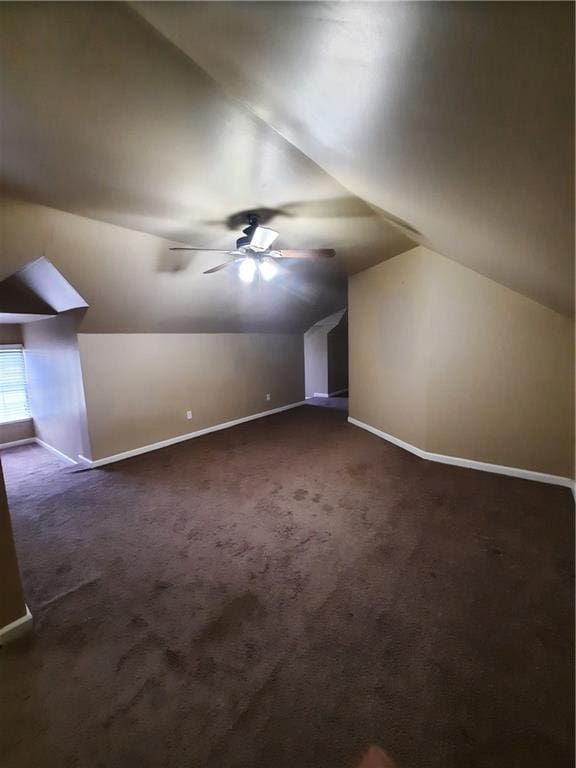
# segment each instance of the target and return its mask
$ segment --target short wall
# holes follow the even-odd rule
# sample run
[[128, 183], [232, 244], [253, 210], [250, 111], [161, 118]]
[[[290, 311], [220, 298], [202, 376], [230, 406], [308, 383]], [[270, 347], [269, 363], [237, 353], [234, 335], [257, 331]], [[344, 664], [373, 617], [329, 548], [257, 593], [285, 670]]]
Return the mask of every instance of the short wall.
[[349, 278], [350, 376], [350, 417], [429, 453], [568, 478], [574, 478], [574, 321], [422, 246]]
[[[253, 334], [79, 334], [79, 342], [85, 388], [89, 429], [94, 461], [166, 441], [301, 401], [304, 397], [303, 335]], [[192, 419], [186, 418], [190, 410]]]
[[33, 419], [22, 421], [4, 424], [0, 424], [0, 445], [27, 439], [35, 437], [35, 431]]

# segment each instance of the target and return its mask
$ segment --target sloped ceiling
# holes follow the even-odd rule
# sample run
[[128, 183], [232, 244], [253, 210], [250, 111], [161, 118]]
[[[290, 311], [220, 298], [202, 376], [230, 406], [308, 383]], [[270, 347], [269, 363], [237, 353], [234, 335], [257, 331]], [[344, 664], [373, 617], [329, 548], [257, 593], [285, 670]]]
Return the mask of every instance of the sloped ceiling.
[[[54, 226], [30, 223], [39, 235], [29, 247], [4, 239], [0, 278], [44, 254], [90, 303], [82, 330], [105, 331], [168, 331], [303, 330], [318, 318], [345, 305], [346, 275], [409, 248], [411, 241], [240, 103], [230, 97], [193, 62], [124, 3], [3, 3], [0, 7], [0, 30], [2, 126], [0, 144], [2, 185], [6, 195], [181, 242], [213, 248], [231, 248], [240, 232], [228, 230], [224, 221], [231, 213], [255, 207], [280, 208], [286, 213], [271, 222], [280, 230], [279, 247], [336, 247], [338, 259], [322, 264], [286, 264], [280, 281], [253, 290], [249, 299], [231, 271], [203, 277], [202, 270], [226, 259], [220, 255], [189, 257], [168, 253], [168, 242], [148, 243], [139, 261], [134, 248], [125, 248], [122, 257], [112, 248], [110, 230], [101, 237], [86, 224], [96, 241], [92, 244], [81, 238], [64, 253], [52, 234]], [[78, 225], [57, 219], [57, 231], [78, 230]], [[101, 269], [93, 269], [96, 250]], [[133, 317], [127, 317], [126, 304], [133, 308]]]
[[135, 3], [138, 12], [265, 121], [350, 190], [378, 208], [392, 212], [421, 233], [420, 242], [520, 292], [562, 312], [573, 313], [574, 298], [574, 3], [470, 2], [294, 2], [182, 3]]
[[0, 324], [16, 324], [54, 317], [59, 313], [79, 310], [83, 313], [87, 308], [86, 302], [53, 265], [42, 256], [0, 282]]
[[[573, 309], [573, 122], [571, 5], [507, 3], [221, 3], [117, 3], [1, 3], [0, 8], [1, 105], [0, 172], [7, 195], [150, 234], [145, 236], [75, 222], [47, 209], [38, 217], [10, 202], [4, 212], [34, 229], [20, 238], [17, 226], [3, 242], [0, 278], [44, 254], [90, 303], [83, 331], [170, 331], [301, 330], [343, 306], [346, 274], [407, 250], [415, 239], [541, 302], [567, 313]], [[231, 213], [253, 207], [281, 208], [287, 213], [271, 222], [281, 233], [280, 247], [336, 247], [336, 263], [289, 265], [279, 284], [246, 294], [227, 270], [207, 278], [199, 273], [216, 262], [208, 253], [189, 258], [168, 254], [166, 239], [214, 248], [231, 246], [236, 236], [223, 223]]]
[[18, 275], [13, 275], [0, 282], [0, 324], [17, 324], [34, 320], [47, 319], [56, 315], [54, 309], [31, 289], [20, 281]]
[[173, 271], [173, 261], [166, 265], [168, 241], [155, 236], [42, 206], [4, 198], [0, 203], [0, 252], [4, 269], [12, 272], [29, 261], [30, 254], [44, 254], [73, 287], [78, 290], [89, 307], [81, 320], [80, 331], [86, 333], [227, 333], [235, 332], [301, 333], [319, 318], [345, 303], [346, 286], [335, 259], [295, 263], [270, 283], [243, 284], [231, 269], [206, 277], [201, 271], [214, 265], [214, 254], [197, 253], [177, 271]]

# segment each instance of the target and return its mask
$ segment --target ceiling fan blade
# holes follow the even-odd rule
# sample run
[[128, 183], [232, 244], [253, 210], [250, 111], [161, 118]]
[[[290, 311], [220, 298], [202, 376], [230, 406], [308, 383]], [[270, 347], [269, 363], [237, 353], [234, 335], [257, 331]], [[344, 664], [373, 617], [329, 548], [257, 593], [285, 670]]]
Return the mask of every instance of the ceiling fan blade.
[[335, 253], [334, 249], [318, 249], [296, 250], [279, 250], [274, 252], [273, 254], [275, 258], [305, 259], [317, 258], [323, 258], [334, 257]]
[[232, 260], [218, 265], [203, 272], [203, 274], [211, 274], [219, 271], [234, 264], [242, 259], [237, 258]]
[[249, 216], [256, 216], [260, 225], [265, 225], [275, 217], [286, 215], [282, 210], [269, 208], [255, 208], [234, 213], [228, 216], [224, 222], [204, 222], [207, 223], [214, 223], [218, 224], [225, 223], [228, 229], [232, 230], [236, 230], [246, 225]]
[[197, 247], [187, 247], [181, 246], [183, 247], [169, 247], [169, 251], [194, 251], [207, 252], [224, 253], [228, 253], [230, 250], [222, 249], [216, 249]]
[[347, 196], [347, 197], [315, 199], [286, 203], [281, 207], [285, 215], [307, 218], [359, 218], [372, 217], [376, 215], [375, 211], [363, 200], [355, 196]]
[[287, 203], [280, 208], [253, 208], [231, 214], [224, 222], [218, 221], [209, 221], [203, 223], [214, 224], [225, 223], [229, 230], [237, 230], [247, 221], [247, 217], [251, 214], [257, 216], [260, 225], [264, 225], [278, 217], [329, 218], [343, 218], [372, 217], [377, 215], [374, 209], [363, 200], [354, 196], [348, 196], [337, 198], [315, 199]]

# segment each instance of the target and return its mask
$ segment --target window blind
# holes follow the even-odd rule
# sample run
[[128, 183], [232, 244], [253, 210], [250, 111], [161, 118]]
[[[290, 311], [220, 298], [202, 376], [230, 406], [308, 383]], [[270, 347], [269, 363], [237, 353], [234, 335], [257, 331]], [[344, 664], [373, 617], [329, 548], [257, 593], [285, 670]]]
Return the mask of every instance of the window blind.
[[0, 424], [22, 420], [30, 418], [30, 413], [27, 394], [23, 350], [19, 348], [0, 348]]

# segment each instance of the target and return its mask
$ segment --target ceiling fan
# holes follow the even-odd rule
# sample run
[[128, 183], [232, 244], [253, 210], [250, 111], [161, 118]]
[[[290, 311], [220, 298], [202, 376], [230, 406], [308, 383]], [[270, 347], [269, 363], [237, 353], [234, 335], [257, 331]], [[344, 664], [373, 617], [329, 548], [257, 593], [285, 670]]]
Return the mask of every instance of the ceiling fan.
[[237, 239], [235, 249], [227, 250], [181, 246], [171, 247], [170, 251], [200, 251], [220, 253], [225, 253], [235, 258], [204, 271], [204, 274], [211, 274], [239, 263], [239, 276], [244, 282], [251, 283], [258, 273], [266, 282], [272, 279], [278, 272], [276, 261], [283, 259], [311, 259], [333, 257], [336, 252], [332, 249], [296, 250], [274, 250], [270, 248], [279, 235], [274, 229], [259, 226], [259, 216], [255, 213], [247, 213], [247, 227], [242, 230], [243, 236]]

